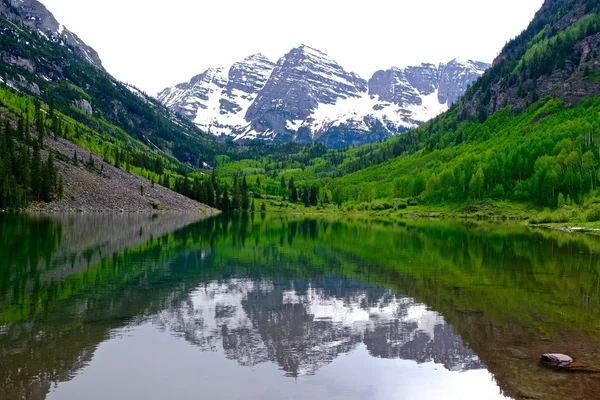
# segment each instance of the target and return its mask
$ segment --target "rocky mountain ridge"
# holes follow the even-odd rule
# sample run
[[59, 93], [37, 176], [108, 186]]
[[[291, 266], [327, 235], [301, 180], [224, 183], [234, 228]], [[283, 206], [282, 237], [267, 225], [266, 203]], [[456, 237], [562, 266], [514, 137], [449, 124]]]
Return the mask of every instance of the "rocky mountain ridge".
[[439, 65], [429, 64], [377, 71], [369, 81], [345, 69], [326, 54], [309, 46], [303, 45], [293, 49], [274, 64], [261, 54], [251, 56], [229, 68], [211, 68], [184, 83], [165, 89], [157, 95], [157, 99], [172, 110], [186, 117], [202, 129], [216, 136], [236, 140], [258, 139], [279, 141], [320, 142], [332, 147], [340, 147], [371, 142], [395, 135], [415, 127], [448, 109], [490, 65], [482, 62], [456, 59]]
[[71, 48], [82, 58], [92, 65], [104, 71], [102, 63], [98, 54], [95, 50], [86, 44], [75, 34], [64, 27], [43, 4], [36, 0], [0, 0], [0, 13], [9, 19], [23, 24], [36, 31], [42, 36], [57, 43], [64, 44]]

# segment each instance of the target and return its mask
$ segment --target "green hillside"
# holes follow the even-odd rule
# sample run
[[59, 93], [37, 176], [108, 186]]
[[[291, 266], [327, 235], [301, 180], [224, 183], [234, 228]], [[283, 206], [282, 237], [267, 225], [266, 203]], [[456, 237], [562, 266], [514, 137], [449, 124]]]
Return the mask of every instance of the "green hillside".
[[[224, 177], [242, 173], [258, 175], [263, 195], [290, 197], [289, 179], [293, 177], [295, 186], [302, 188], [318, 187], [320, 200], [344, 204], [350, 209], [396, 208], [418, 203], [433, 205], [448, 204], [464, 205], [489, 199], [501, 199], [530, 204], [539, 208], [575, 205], [589, 206], [597, 201], [600, 159], [599, 118], [600, 68], [600, 35], [599, 1], [547, 1], [530, 25], [522, 34], [507, 44], [494, 65], [451, 110], [419, 128], [384, 142], [341, 151], [329, 150], [315, 146], [293, 154], [265, 157], [251, 161], [235, 162], [223, 160], [218, 170]], [[554, 218], [568, 220], [573, 216], [566, 208], [563, 214]], [[584, 217], [595, 221], [598, 216], [593, 213]]]

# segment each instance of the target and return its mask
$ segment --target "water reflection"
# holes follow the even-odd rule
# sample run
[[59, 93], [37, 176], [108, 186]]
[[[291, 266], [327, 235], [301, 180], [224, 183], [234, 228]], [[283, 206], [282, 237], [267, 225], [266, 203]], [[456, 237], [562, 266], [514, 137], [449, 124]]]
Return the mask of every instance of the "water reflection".
[[365, 285], [355, 281], [330, 277], [319, 281], [276, 282], [235, 279], [224, 282], [212, 282], [195, 290], [191, 295], [158, 314], [152, 321], [170, 332], [178, 334], [205, 351], [220, 351], [243, 366], [252, 366], [269, 361], [277, 363], [287, 376], [295, 377], [314, 374], [341, 354], [350, 353], [362, 342], [372, 356], [383, 358], [400, 358], [421, 363], [433, 361], [452, 371], [486, 368], [473, 352], [467, 348], [451, 326], [446, 324], [442, 316], [410, 298], [382, 288]]
[[591, 375], [563, 375], [541, 368], [537, 360], [542, 351], [564, 351], [596, 367], [600, 363], [600, 237], [529, 230], [520, 226], [419, 221], [393, 224], [289, 216], [221, 217], [199, 222], [188, 216], [71, 216], [51, 217], [0, 216], [0, 395], [0, 399], [89, 398], [193, 398], [197, 390], [212, 398], [435, 398], [491, 398], [505, 396], [519, 398], [592, 398], [600, 389], [600, 381]]

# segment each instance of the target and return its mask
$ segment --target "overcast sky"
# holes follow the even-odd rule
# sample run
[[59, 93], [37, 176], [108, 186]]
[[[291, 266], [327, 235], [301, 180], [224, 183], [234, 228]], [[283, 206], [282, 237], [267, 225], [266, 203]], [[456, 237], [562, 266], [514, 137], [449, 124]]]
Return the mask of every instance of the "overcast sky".
[[506, 42], [524, 30], [544, 0], [303, 0], [298, 2], [266, 0], [41, 0], [59, 21], [98, 51], [106, 69], [118, 79], [135, 85], [151, 94], [164, 88], [184, 81], [212, 66], [227, 66], [257, 52], [261, 52], [275, 61], [292, 48], [304, 44], [320, 49], [338, 61], [344, 68], [358, 73], [367, 80], [377, 70], [396, 66], [401, 67], [422, 62], [443, 62], [459, 57], [491, 62]]

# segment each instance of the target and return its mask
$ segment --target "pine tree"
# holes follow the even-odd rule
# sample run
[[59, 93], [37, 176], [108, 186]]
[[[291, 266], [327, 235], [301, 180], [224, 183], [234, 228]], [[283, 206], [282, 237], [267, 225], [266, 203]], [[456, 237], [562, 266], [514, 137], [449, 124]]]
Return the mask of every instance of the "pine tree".
[[231, 211], [231, 205], [229, 197], [229, 192], [227, 186], [225, 186], [222, 193], [221, 208], [220, 208], [223, 212], [227, 212]]
[[304, 188], [301, 195], [303, 203], [304, 203], [305, 207], [309, 207], [310, 205], [310, 197], [308, 189]]
[[89, 154], [89, 158], [86, 165], [89, 169], [94, 169], [95, 167], [95, 163], [92, 156], [92, 155], [91, 151]]
[[38, 146], [34, 146], [34, 148], [31, 163], [31, 180], [30, 195], [33, 200], [38, 200], [41, 198], [41, 194], [43, 177], [43, 168], [41, 156], [40, 151]]
[[64, 183], [63, 174], [61, 173], [59, 173], [57, 188], [57, 199], [61, 200], [62, 199], [64, 198]]
[[54, 120], [55, 106], [55, 102], [54, 97], [51, 97], [49, 101], [49, 105], [48, 118], [52, 120], [53, 118]]
[[202, 182], [205, 188], [206, 198], [206, 204], [211, 207], [215, 207], [215, 190], [211, 179], [206, 179]]
[[318, 204], [318, 195], [317, 188], [314, 186], [312, 186], [310, 192], [310, 205], [315, 206]]
[[56, 174], [54, 162], [54, 156], [52, 151], [50, 151], [47, 161], [43, 167], [42, 185], [41, 192], [41, 199], [47, 202], [53, 201], [54, 194], [54, 190], [56, 183]]
[[237, 181], [234, 187], [233, 194], [233, 196], [231, 206], [231, 210], [234, 211], [238, 211], [241, 209], [242, 205], [242, 191], [238, 182]]
[[242, 182], [241, 203], [241, 209], [246, 212], [249, 210], [250, 202], [247, 184], [245, 175]]

